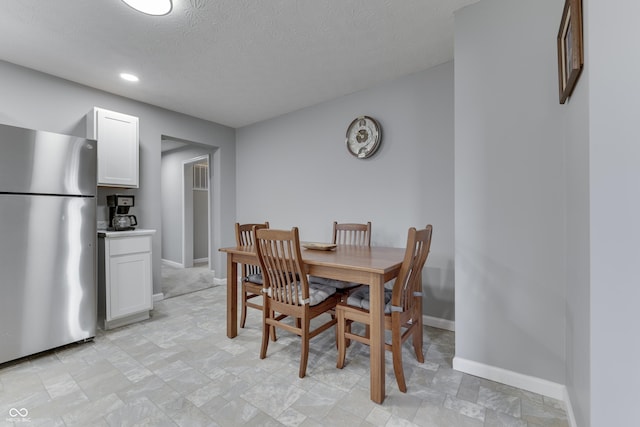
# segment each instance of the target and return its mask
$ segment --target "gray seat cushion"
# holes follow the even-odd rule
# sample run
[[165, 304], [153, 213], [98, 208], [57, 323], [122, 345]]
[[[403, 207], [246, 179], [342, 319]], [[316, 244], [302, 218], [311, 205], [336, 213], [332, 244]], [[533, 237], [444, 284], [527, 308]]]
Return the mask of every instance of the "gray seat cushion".
[[[309, 293], [310, 305], [313, 306], [318, 304], [322, 302], [331, 296], [336, 293], [336, 289], [331, 287], [321, 286], [309, 283]], [[299, 297], [302, 298], [301, 291], [299, 292]]]
[[348, 289], [360, 286], [361, 284], [353, 282], [349, 282], [338, 280], [309, 275], [309, 282], [324, 286], [332, 287], [336, 289]]
[[[251, 282], [257, 284], [262, 285], [264, 284], [263, 277], [261, 273], [257, 273], [259, 274], [254, 274], [247, 276], [243, 278], [243, 281], [247, 282]], [[299, 278], [297, 274], [295, 279], [299, 280]]]
[[263, 284], [263, 279], [262, 274], [253, 274], [243, 278], [243, 281], [248, 282], [249, 282], [261, 285]]
[[[309, 305], [312, 306], [316, 305], [324, 301], [332, 295], [336, 293], [336, 289], [331, 287], [312, 284], [310, 282], [309, 287]], [[302, 291], [299, 286], [299, 281], [298, 284], [298, 295], [299, 299], [302, 299]], [[267, 294], [271, 295], [271, 289], [267, 289]]]
[[[370, 300], [369, 287], [364, 287], [357, 290], [350, 294], [347, 299], [347, 303], [348, 305], [368, 310], [370, 309]], [[391, 314], [391, 304], [392, 290], [385, 289], [384, 295], [385, 303], [385, 314]]]

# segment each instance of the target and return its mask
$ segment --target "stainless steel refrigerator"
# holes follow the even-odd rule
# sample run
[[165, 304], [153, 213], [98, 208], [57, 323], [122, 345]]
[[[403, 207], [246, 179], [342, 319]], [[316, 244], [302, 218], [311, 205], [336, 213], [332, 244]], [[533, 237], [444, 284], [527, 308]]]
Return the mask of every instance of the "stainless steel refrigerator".
[[0, 364], [5, 362], [74, 342], [90, 339], [95, 336], [97, 316], [96, 285], [96, 142], [82, 138], [4, 125], [0, 125]]

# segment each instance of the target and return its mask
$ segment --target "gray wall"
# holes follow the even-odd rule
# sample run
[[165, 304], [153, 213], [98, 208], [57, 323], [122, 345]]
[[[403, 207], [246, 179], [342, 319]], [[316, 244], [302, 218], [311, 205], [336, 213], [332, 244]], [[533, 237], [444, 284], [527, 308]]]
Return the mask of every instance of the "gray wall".
[[[136, 195], [135, 213], [138, 217], [139, 227], [159, 230], [153, 238], [153, 266], [154, 292], [159, 292], [160, 279], [161, 231], [160, 142], [163, 135], [218, 147], [212, 162], [215, 169], [213, 225], [212, 235], [215, 248], [220, 247], [222, 242], [231, 243], [235, 240], [233, 229], [235, 217], [235, 135], [234, 129], [123, 98], [5, 62], [0, 61], [0, 123], [86, 137], [86, 115], [92, 107], [96, 106], [136, 116], [140, 118], [140, 189], [125, 191]], [[211, 256], [216, 274], [224, 278], [224, 259], [216, 250]], [[110, 191], [99, 191], [100, 203], [105, 205], [104, 196]]]
[[625, 426], [638, 424], [638, 401], [640, 397], [640, 342], [638, 335], [640, 324], [640, 290], [638, 268], [640, 264], [640, 128], [639, 124], [640, 102], [640, 57], [638, 53], [640, 2], [624, 0], [601, 1], [584, 0], [587, 12], [588, 44], [586, 65], [589, 69], [587, 84], [589, 141], [590, 267], [590, 342], [591, 426]]
[[[567, 388], [577, 425], [583, 427], [589, 426], [590, 394], [590, 365], [591, 361], [590, 336], [590, 251], [589, 164], [589, 116], [588, 97], [591, 68], [591, 61], [587, 61], [579, 80], [569, 101], [561, 107], [560, 116], [563, 122], [563, 133], [565, 152], [566, 178], [566, 258], [567, 267], [565, 309], [566, 313], [566, 344], [565, 383]], [[625, 425], [622, 423], [606, 423], [600, 425]], [[589, 28], [585, 16], [585, 29]], [[588, 33], [584, 39], [588, 46]], [[583, 0], [583, 8], [587, 4]]]
[[[506, 0], [485, 0], [456, 14], [456, 357], [466, 357], [483, 363], [565, 383], [576, 426], [634, 425], [640, 379], [640, 344], [634, 333], [640, 323], [638, 275], [640, 228], [636, 226], [640, 213], [638, 186], [640, 179], [640, 129], [637, 125], [640, 57], [634, 54], [639, 32], [640, 3], [617, 0], [610, 2], [583, 0], [585, 39], [585, 67], [573, 95], [563, 107], [557, 104], [555, 37], [564, 2], [557, 0], [530, 2]], [[493, 219], [484, 224], [500, 246], [512, 248], [513, 256], [495, 244], [485, 244], [473, 234], [474, 219], [469, 210]], [[541, 236], [526, 235], [526, 240], [511, 238], [503, 232], [517, 222], [536, 229]], [[521, 190], [522, 194], [507, 193], [506, 176]], [[538, 269], [518, 269], [532, 258]], [[526, 205], [532, 209], [520, 212], [512, 205]], [[550, 175], [559, 177], [555, 183], [549, 180]], [[482, 145], [483, 150], [473, 151], [475, 145]]]
[[[453, 63], [449, 63], [357, 93], [237, 130], [237, 213], [239, 222], [261, 222], [268, 220], [275, 229], [299, 226], [302, 240], [331, 241], [331, 221], [352, 222], [372, 221], [372, 244], [404, 247], [408, 228], [434, 224], [434, 233], [430, 256], [424, 273], [425, 313], [436, 318], [454, 320], [453, 226]], [[372, 158], [363, 160], [350, 156], [345, 147], [345, 131], [351, 120], [360, 115], [370, 115], [379, 121], [383, 129], [382, 146]]]
[[562, 2], [557, 0], [520, 1], [502, 0], [484, 0], [458, 12], [455, 18], [455, 243], [456, 309], [456, 359], [465, 360], [563, 384], [565, 380], [565, 178], [562, 122], [557, 87], [557, 59], [554, 40], [562, 10]]

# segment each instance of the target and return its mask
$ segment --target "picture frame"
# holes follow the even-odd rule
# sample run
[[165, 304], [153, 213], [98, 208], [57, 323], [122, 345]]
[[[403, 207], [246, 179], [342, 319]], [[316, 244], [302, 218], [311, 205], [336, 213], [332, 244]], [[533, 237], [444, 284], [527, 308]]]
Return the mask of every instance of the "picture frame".
[[584, 65], [583, 48], [582, 5], [580, 0], [565, 0], [561, 22], [557, 37], [558, 61], [559, 91], [559, 100], [560, 104], [564, 104], [571, 95]]

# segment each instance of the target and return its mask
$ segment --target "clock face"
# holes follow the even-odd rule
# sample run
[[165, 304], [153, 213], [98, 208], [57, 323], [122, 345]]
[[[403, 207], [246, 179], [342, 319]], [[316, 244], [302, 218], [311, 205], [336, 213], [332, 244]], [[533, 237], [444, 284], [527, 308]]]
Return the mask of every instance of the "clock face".
[[346, 147], [351, 154], [359, 158], [367, 158], [374, 154], [379, 147], [381, 139], [381, 129], [377, 121], [368, 116], [360, 116], [354, 120], [348, 127], [346, 135]]

